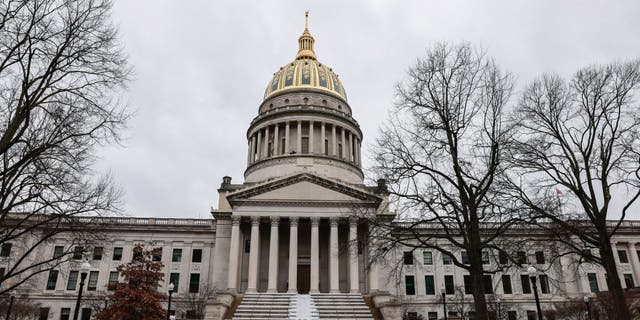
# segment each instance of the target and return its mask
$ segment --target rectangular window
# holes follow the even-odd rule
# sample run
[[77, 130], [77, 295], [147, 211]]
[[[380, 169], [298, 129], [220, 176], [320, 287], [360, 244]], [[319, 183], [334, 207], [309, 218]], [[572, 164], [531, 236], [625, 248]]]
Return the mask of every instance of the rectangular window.
[[70, 318], [70, 308], [61, 308], [60, 319], [61, 320], [69, 320]]
[[57, 259], [63, 256], [64, 254], [64, 247], [62, 246], [55, 246], [54, 248], [53, 259]]
[[509, 261], [507, 253], [503, 251], [499, 251], [499, 261], [500, 265], [507, 265]]
[[72, 258], [75, 260], [81, 260], [83, 256], [83, 252], [84, 248], [81, 246], [78, 246], [74, 247], [74, 250]]
[[470, 275], [464, 275], [463, 279], [464, 285], [464, 290], [465, 294], [472, 294], [473, 292], [472, 286], [471, 279]]
[[123, 248], [121, 247], [114, 247], [112, 259], [114, 261], [120, 261], [122, 260]]
[[426, 275], [425, 278], [425, 282], [426, 294], [429, 295], [435, 295], [435, 283], [434, 276], [432, 275]]
[[172, 254], [172, 262], [181, 262], [182, 256], [182, 249], [180, 248], [174, 248]]
[[427, 320], [437, 320], [437, 312], [428, 312]]
[[104, 248], [102, 247], [95, 247], [93, 253], [93, 260], [102, 260], [102, 257]]
[[301, 140], [301, 153], [304, 154], [308, 154], [309, 152], [309, 138], [307, 137], [302, 137]]
[[626, 286], [626, 288], [633, 288], [635, 287], [633, 278], [632, 274], [625, 274], [623, 275]]
[[414, 276], [405, 276], [405, 283], [406, 295], [415, 295], [415, 280]]
[[517, 320], [517, 312], [515, 311], [507, 311], [507, 319], [510, 320]]
[[461, 254], [461, 262], [464, 264], [469, 264], [469, 259], [467, 251], [462, 251]]
[[444, 276], [445, 288], [445, 293], [448, 294], [454, 294], [455, 292], [454, 282], [453, 275], [446, 275]]
[[588, 273], [587, 275], [590, 288], [591, 293], [595, 293], [599, 292], [599, 287], [596, 273]]
[[202, 260], [202, 249], [193, 249], [192, 260], [193, 263], [200, 263]]
[[531, 310], [528, 310], [526, 311], [527, 315], [527, 320], [537, 320], [537, 316], [536, 312]]
[[170, 276], [169, 283], [173, 283], [174, 287], [174, 291], [172, 292], [178, 292], [179, 285], [180, 275], [179, 273], [170, 273]]
[[49, 310], [49, 308], [43, 307], [39, 309], [39, 320], [48, 320]]
[[403, 254], [403, 261], [404, 265], [413, 265], [413, 252], [409, 251], [405, 251]]
[[87, 288], [88, 291], [96, 291], [97, 287], [98, 278], [99, 272], [97, 271], [90, 271], [89, 276]]
[[512, 287], [510, 275], [502, 275], [502, 279], [503, 291], [504, 294], [512, 294]]
[[629, 263], [629, 262], [626, 250], [617, 250], [620, 263]]
[[519, 265], [522, 265], [527, 264], [527, 257], [525, 252], [523, 251], [517, 251], [517, 261]]
[[406, 315], [406, 320], [418, 320], [418, 313], [416, 312], [407, 312]]
[[12, 244], [10, 243], [3, 243], [1, 247], [0, 253], [0, 257], [9, 257], [11, 252], [12, 246]]
[[90, 308], [82, 308], [81, 313], [81, 320], [91, 320], [91, 315], [92, 309]]
[[522, 292], [524, 294], [531, 294], [531, 287], [529, 277], [528, 275], [520, 275], [521, 280]]
[[57, 281], [58, 275], [58, 270], [50, 270], [47, 282], [46, 289], [47, 290], [55, 290], [56, 288]]
[[199, 291], [200, 278], [200, 274], [194, 273], [193, 272], [190, 276], [190, 281], [189, 292], [192, 293], [198, 293]]
[[491, 264], [490, 263], [490, 256], [488, 251], [483, 251], [482, 254], [482, 264], [487, 265]]
[[483, 275], [483, 283], [485, 291], [485, 294], [493, 294], [493, 289], [492, 276], [490, 275]]
[[430, 251], [423, 251], [423, 261], [424, 265], [433, 265], [433, 259], [432, 252]]
[[542, 251], [537, 251], [535, 252], [536, 262], [538, 264], [544, 264], [546, 263], [545, 260], [544, 252]]
[[444, 265], [451, 265], [452, 263], [452, 258], [449, 254], [445, 253], [442, 253], [443, 266]]
[[65, 290], [72, 291], [76, 290], [78, 277], [79, 272], [77, 271], [70, 271], [67, 284], [67, 289]]
[[158, 262], [162, 260], [162, 258], [163, 248], [159, 247], [158, 248], [154, 248], [152, 251], [152, 261]]
[[548, 277], [548, 276], [543, 274], [539, 276], [540, 285], [540, 289], [542, 294], [549, 294], [550, 292]]
[[325, 139], [324, 144], [325, 146], [324, 151], [324, 155], [327, 156], [328, 154], [329, 145], [328, 144], [328, 139]]
[[6, 271], [6, 269], [5, 268], [0, 268], [0, 279], [1, 281], [4, 276]]
[[117, 271], [113, 271], [109, 273], [109, 278], [108, 282], [107, 289], [111, 291], [115, 290], [116, 287], [118, 282], [119, 282], [119, 274]]

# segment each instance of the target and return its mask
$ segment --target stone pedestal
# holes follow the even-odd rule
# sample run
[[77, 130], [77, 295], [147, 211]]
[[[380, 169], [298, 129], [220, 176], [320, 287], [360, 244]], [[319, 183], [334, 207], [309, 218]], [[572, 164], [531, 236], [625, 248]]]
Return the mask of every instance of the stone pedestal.
[[402, 319], [401, 305], [399, 301], [392, 295], [389, 292], [379, 291], [375, 293], [370, 295], [370, 297], [374, 305], [380, 312], [384, 320], [391, 320]]
[[206, 303], [205, 310], [204, 320], [223, 320], [226, 313], [233, 305], [237, 296], [229, 292], [219, 292], [214, 296], [209, 298]]

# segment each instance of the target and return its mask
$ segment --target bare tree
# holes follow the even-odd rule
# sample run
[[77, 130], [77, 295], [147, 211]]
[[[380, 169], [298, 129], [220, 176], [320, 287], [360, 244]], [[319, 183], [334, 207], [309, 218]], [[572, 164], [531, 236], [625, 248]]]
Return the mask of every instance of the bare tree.
[[[523, 205], [536, 214], [544, 217], [543, 223], [566, 245], [568, 254], [575, 254], [587, 261], [598, 263], [606, 269], [608, 287], [613, 296], [615, 319], [629, 319], [621, 284], [614, 258], [611, 240], [625, 218], [629, 209], [640, 196], [640, 123], [638, 108], [633, 99], [640, 85], [640, 61], [633, 61], [602, 66], [591, 66], [580, 70], [568, 81], [556, 75], [545, 75], [528, 86], [523, 94], [515, 114], [518, 131], [511, 149], [513, 167], [518, 169], [514, 174], [513, 184], [517, 196]], [[598, 248], [598, 254], [591, 252], [590, 248]]]
[[209, 299], [212, 298], [216, 291], [215, 288], [211, 287], [207, 285], [203, 285], [205, 286], [200, 287], [198, 293], [188, 293], [184, 295], [179, 296], [176, 303], [179, 309], [182, 309], [186, 316], [186, 319], [204, 319], [205, 313], [206, 304]]
[[26, 295], [20, 295], [16, 296], [12, 304], [11, 304], [10, 299], [8, 294], [4, 294], [6, 295], [0, 296], [0, 316], [5, 317], [8, 311], [9, 303], [11, 306], [11, 320], [29, 320], [36, 319], [40, 314], [40, 304], [36, 302], [31, 299]]
[[[438, 44], [433, 47], [409, 69], [407, 80], [398, 85], [396, 91], [397, 99], [396, 106], [388, 124], [382, 128], [375, 152], [375, 174], [388, 180], [390, 196], [397, 215], [394, 221], [380, 219], [371, 222], [373, 243], [381, 244], [380, 251], [374, 256], [383, 256], [391, 246], [414, 248], [431, 248], [451, 257], [455, 265], [469, 271], [472, 279], [473, 294], [477, 319], [488, 319], [484, 285], [483, 252], [498, 248], [497, 241], [511, 225], [518, 222], [516, 212], [502, 202], [505, 198], [499, 189], [500, 177], [504, 169], [502, 158], [503, 148], [511, 133], [503, 124], [503, 113], [512, 92], [513, 80], [511, 75], [503, 71], [483, 52], [464, 43], [459, 45]], [[420, 231], [423, 226], [435, 226], [440, 232], [430, 233]], [[462, 261], [455, 253], [459, 250], [467, 251], [468, 261]], [[453, 247], [440, 246], [438, 240], [449, 242]]]
[[118, 96], [130, 76], [130, 67], [118, 41], [115, 28], [109, 21], [112, 3], [108, 0], [9, 0], [0, 2], [0, 245], [17, 248], [18, 243], [24, 244], [20, 250], [12, 250], [9, 265], [0, 281], [0, 295], [38, 274], [54, 268], [72, 251], [68, 245], [62, 252], [38, 254], [38, 250], [57, 235], [63, 232], [71, 234], [76, 243], [81, 243], [86, 224], [79, 222], [80, 216], [92, 216], [118, 211], [119, 192], [109, 178], [97, 176], [92, 170], [97, 146], [117, 142], [128, 115]]

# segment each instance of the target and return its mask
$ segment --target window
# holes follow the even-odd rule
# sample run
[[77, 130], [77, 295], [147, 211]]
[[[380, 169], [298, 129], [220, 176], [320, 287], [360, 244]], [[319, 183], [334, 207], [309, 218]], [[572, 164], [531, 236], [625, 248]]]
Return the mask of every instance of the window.
[[529, 310], [527, 310], [527, 320], [537, 320], [537, 316], [535, 311]]
[[163, 248], [159, 247], [160, 248], [154, 248], [152, 251], [152, 261], [158, 262], [162, 260], [162, 258]]
[[502, 275], [502, 279], [503, 291], [504, 294], [513, 294], [511, 281], [510, 275]]
[[58, 270], [51, 270], [49, 273], [48, 279], [47, 281], [46, 290], [55, 290], [58, 276]]
[[427, 316], [427, 320], [437, 320], [437, 312], [428, 312]]
[[324, 155], [327, 156], [328, 154], [328, 148], [329, 150], [328, 143], [328, 139], [325, 139], [324, 144]]
[[418, 313], [416, 312], [407, 312], [406, 315], [406, 319], [409, 320], [418, 320]]
[[104, 248], [102, 247], [95, 247], [93, 253], [93, 260], [102, 260], [102, 257]]
[[510, 320], [517, 320], [517, 312], [515, 311], [507, 311], [507, 319]]
[[0, 281], [1, 281], [5, 274], [6, 270], [5, 268], [0, 268]]
[[404, 265], [413, 265], [413, 253], [410, 251], [405, 251], [403, 254], [403, 261]]
[[429, 295], [435, 295], [435, 283], [434, 276], [432, 275], [426, 275], [425, 278], [425, 282], [426, 294]]
[[537, 251], [535, 252], [536, 262], [538, 264], [545, 264], [545, 259], [544, 252], [542, 251]]
[[499, 251], [499, 261], [500, 265], [507, 265], [509, 261], [507, 253], [503, 251]]
[[53, 259], [56, 259], [62, 257], [64, 254], [64, 247], [62, 246], [55, 246], [54, 248]]
[[115, 291], [116, 286], [119, 281], [119, 274], [117, 271], [113, 271], [109, 273], [109, 278], [107, 286], [107, 290], [113, 291], [114, 289]]
[[309, 138], [307, 137], [302, 137], [301, 140], [301, 153], [304, 154], [308, 154], [309, 152]]
[[521, 265], [526, 264], [527, 264], [527, 260], [526, 253], [523, 251], [517, 251], [517, 263]]
[[490, 275], [483, 275], [483, 283], [485, 291], [485, 294], [493, 294], [493, 289], [492, 276]]
[[69, 320], [70, 318], [70, 308], [62, 308], [61, 311], [60, 316], [60, 320]]
[[472, 284], [470, 275], [464, 275], [464, 290], [465, 294], [472, 294], [473, 292]]
[[186, 311], [186, 319], [200, 319], [201, 317], [199, 313], [195, 310], [191, 309]]
[[198, 293], [199, 291], [200, 278], [200, 274], [196, 273], [192, 273], [190, 276], [190, 281], [189, 292], [192, 293]]
[[99, 272], [97, 271], [90, 271], [89, 276], [87, 288], [88, 291], [96, 291], [97, 287], [98, 278]]
[[69, 276], [67, 283], [67, 289], [65, 290], [72, 291], [76, 290], [77, 285], [77, 281], [79, 272], [77, 271], [70, 271]]
[[172, 292], [178, 292], [179, 285], [180, 275], [179, 273], [170, 273], [169, 283], [173, 283], [174, 287], [174, 291]]
[[448, 294], [454, 294], [455, 289], [454, 286], [453, 275], [446, 275], [444, 276], [445, 288], [445, 293]]
[[531, 294], [531, 287], [529, 277], [528, 275], [520, 275], [521, 280], [522, 292], [524, 294]]
[[415, 295], [415, 280], [414, 276], [405, 276], [405, 283], [406, 295]]
[[633, 288], [635, 287], [633, 278], [632, 274], [625, 274], [623, 275], [626, 286], [626, 288]]
[[48, 320], [49, 310], [49, 308], [43, 307], [39, 309], [39, 320]]
[[482, 264], [489, 265], [490, 263], [490, 256], [488, 251], [483, 251], [482, 254]]
[[12, 246], [12, 244], [10, 243], [3, 243], [0, 250], [0, 257], [9, 257], [11, 252]]
[[182, 256], [182, 249], [180, 248], [174, 248], [172, 254], [172, 262], [181, 262]]
[[430, 251], [423, 251], [423, 261], [424, 265], [433, 265], [433, 259], [432, 252]]
[[627, 257], [627, 252], [624, 250], [617, 250], [620, 263], [629, 263], [628, 256]]
[[451, 265], [452, 263], [452, 257], [450, 255], [446, 253], [442, 253], [443, 265]]
[[92, 309], [90, 308], [82, 308], [81, 313], [81, 320], [91, 320], [91, 315]]
[[539, 276], [540, 285], [540, 289], [542, 294], [549, 294], [550, 292], [548, 277], [548, 276], [543, 274]]
[[467, 251], [462, 251], [461, 254], [461, 260], [463, 264], [469, 264], [469, 259]]
[[587, 274], [590, 290], [593, 293], [595, 293], [599, 292], [599, 287], [596, 273], [589, 273]]
[[122, 260], [123, 248], [121, 247], [114, 247], [112, 259], [114, 261], [120, 261]]
[[202, 249], [193, 249], [192, 260], [193, 263], [200, 263], [202, 260]]
[[83, 247], [81, 246], [77, 246], [73, 248], [75, 249], [74, 250], [72, 258], [75, 260], [81, 260], [83, 255]]

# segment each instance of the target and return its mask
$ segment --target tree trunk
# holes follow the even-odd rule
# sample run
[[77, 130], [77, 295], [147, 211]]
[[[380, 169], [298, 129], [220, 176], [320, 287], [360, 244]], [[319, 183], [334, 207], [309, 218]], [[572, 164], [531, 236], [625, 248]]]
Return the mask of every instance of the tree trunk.
[[473, 297], [474, 299], [474, 305], [475, 315], [474, 319], [479, 320], [488, 320], [488, 311], [486, 301], [484, 283], [484, 275], [482, 263], [482, 253], [479, 244], [481, 240], [477, 239], [477, 243], [474, 239], [470, 242], [476, 242], [476, 243], [470, 244], [470, 248], [467, 252], [470, 264], [470, 273]]
[[602, 264], [607, 274], [607, 284], [612, 304], [613, 314], [611, 319], [622, 320], [631, 320], [627, 305], [614, 257], [614, 253], [610, 243], [608, 236], [602, 238], [600, 250], [600, 255], [602, 260]]

